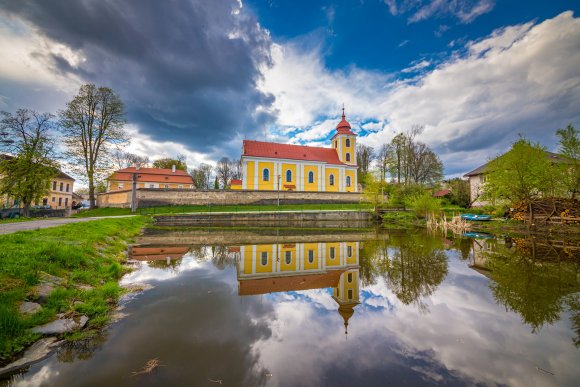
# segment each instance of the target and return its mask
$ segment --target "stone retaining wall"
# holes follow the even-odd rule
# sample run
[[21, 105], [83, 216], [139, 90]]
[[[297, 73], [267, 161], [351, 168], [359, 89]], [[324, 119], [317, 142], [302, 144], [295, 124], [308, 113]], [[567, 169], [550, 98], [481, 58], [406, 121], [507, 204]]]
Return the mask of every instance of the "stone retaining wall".
[[272, 227], [310, 227], [333, 228], [360, 228], [371, 227], [373, 220], [373, 213], [365, 211], [307, 211], [303, 212], [278, 212], [228, 213], [224, 212], [212, 213], [203, 213], [176, 215], [162, 215], [154, 216], [154, 224], [160, 226], [249, 226]]
[[[314, 204], [333, 203], [340, 204], [359, 203], [363, 196], [359, 193], [304, 192], [288, 191], [261, 191], [239, 190], [235, 191], [227, 190], [201, 190], [179, 189], [159, 189], [139, 188], [137, 192], [137, 200], [139, 208], [158, 206], [203, 205], [233, 205], [256, 204], [276, 204], [279, 198], [280, 204], [300, 204], [309, 203]], [[131, 193], [130, 189], [122, 191], [100, 194], [97, 202], [99, 207], [130, 207]]]

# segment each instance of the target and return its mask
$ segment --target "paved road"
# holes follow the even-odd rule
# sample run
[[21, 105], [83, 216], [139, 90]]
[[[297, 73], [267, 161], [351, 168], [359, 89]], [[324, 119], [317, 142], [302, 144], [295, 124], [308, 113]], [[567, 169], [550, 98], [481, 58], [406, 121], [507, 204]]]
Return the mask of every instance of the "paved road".
[[77, 218], [64, 218], [44, 219], [21, 222], [0, 224], [0, 234], [8, 234], [20, 231], [53, 227], [71, 223], [83, 222], [102, 219], [109, 218], [116, 218], [129, 217], [134, 215], [125, 215], [123, 216], [111, 216], [99, 217]]

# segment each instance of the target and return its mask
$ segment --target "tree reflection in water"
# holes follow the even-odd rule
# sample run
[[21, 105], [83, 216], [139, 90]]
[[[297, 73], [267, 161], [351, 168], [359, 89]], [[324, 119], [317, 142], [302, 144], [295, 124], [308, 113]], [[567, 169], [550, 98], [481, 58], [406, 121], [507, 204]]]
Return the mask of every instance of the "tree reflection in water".
[[[532, 327], [532, 332], [536, 333], [546, 324], [552, 324], [559, 320], [563, 311], [568, 310], [571, 314], [572, 324], [576, 333], [575, 344], [580, 345], [580, 304], [578, 292], [580, 292], [580, 260], [578, 254], [578, 247], [565, 242], [531, 237], [527, 238], [508, 238], [504, 241], [491, 240], [474, 242], [474, 265], [479, 264], [489, 271], [490, 287], [497, 302], [520, 315], [523, 321]], [[475, 243], [485, 243], [484, 249], [477, 249]]]
[[420, 310], [427, 312], [428, 308], [423, 299], [433, 294], [448, 273], [448, 262], [440, 238], [421, 233], [399, 235], [394, 234], [386, 235], [379, 235], [376, 241], [365, 241], [361, 261], [361, 278], [365, 286], [376, 284], [378, 276], [383, 278], [387, 286], [401, 302], [407, 305], [414, 304], [418, 306]]

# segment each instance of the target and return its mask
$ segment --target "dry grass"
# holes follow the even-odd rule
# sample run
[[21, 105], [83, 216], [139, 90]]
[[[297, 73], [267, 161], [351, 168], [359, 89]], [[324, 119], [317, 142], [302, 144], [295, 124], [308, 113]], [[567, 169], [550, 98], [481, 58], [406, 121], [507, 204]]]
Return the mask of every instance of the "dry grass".
[[154, 358], [154, 359], [149, 360], [140, 371], [136, 371], [132, 372], [132, 376], [135, 376], [143, 374], [149, 374], [153, 371], [159, 367], [163, 366], [158, 358]]

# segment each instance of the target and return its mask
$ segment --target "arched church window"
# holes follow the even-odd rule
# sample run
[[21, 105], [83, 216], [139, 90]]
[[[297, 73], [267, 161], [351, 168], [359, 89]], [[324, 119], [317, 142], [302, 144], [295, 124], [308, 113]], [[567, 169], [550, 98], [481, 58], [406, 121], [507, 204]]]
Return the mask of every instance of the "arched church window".
[[331, 174], [329, 176], [329, 185], [332, 186], [334, 185], [334, 176], [335, 175]]
[[291, 170], [287, 170], [286, 173], [286, 182], [292, 182], [292, 172]]
[[350, 162], [351, 156], [350, 158], [350, 153], [346, 153], [346, 161], [349, 162]]
[[308, 183], [314, 183], [314, 174], [311, 170], [308, 174]]
[[351, 178], [352, 177], [348, 176], [346, 178], [346, 186], [349, 187], [351, 186]]
[[267, 168], [263, 170], [263, 181], [269, 181], [269, 168], [268, 170]]
[[261, 262], [262, 266], [266, 266], [268, 262], [268, 252], [262, 252], [261, 255]]
[[347, 138], [346, 141], [346, 147], [350, 147], [350, 139]]
[[314, 250], [308, 250], [308, 261], [311, 265], [314, 261]]
[[291, 251], [286, 251], [285, 254], [285, 263], [288, 265], [290, 265], [292, 261], [292, 255]]

